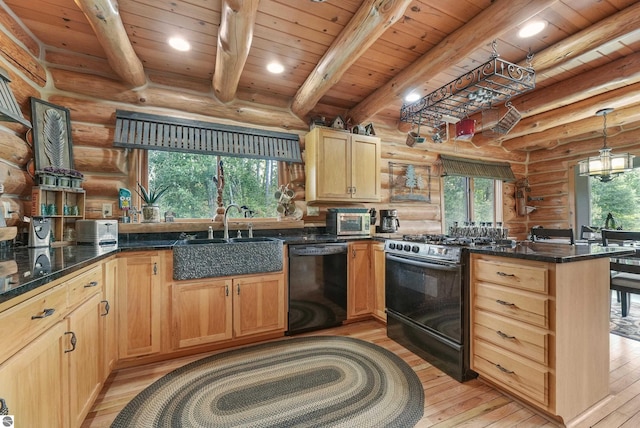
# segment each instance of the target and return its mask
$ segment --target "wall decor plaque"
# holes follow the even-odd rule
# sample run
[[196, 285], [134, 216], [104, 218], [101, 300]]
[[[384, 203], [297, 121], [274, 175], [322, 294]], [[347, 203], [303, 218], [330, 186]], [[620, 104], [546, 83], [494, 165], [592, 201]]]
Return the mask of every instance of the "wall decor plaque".
[[431, 167], [424, 165], [418, 165], [389, 162], [390, 198], [390, 202], [431, 202], [430, 184], [431, 176]]
[[64, 171], [73, 169], [73, 159], [70, 120], [70, 114], [68, 109], [33, 97], [31, 97], [31, 106], [33, 131], [33, 146], [35, 161], [35, 167], [37, 171], [55, 169]]

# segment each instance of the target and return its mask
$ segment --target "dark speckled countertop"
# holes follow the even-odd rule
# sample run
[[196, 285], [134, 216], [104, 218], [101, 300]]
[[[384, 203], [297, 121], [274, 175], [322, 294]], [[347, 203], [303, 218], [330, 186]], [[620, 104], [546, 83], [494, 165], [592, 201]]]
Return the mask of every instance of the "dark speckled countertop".
[[535, 243], [526, 241], [517, 243], [515, 247], [505, 246], [495, 246], [467, 247], [469, 252], [540, 261], [546, 262], [559, 263], [573, 262], [605, 257], [631, 255], [635, 253], [636, 248], [632, 247], [604, 247], [598, 244], [573, 245], [548, 243]]

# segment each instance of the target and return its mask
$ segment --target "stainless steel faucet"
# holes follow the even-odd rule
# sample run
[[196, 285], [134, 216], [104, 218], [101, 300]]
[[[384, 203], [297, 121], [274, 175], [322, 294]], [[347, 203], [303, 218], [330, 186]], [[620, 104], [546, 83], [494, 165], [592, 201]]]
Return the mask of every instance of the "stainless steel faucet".
[[240, 207], [236, 204], [230, 204], [225, 208], [223, 221], [224, 225], [224, 239], [229, 239], [228, 224], [228, 213], [230, 209], [230, 208], [234, 207], [239, 211], [237, 212], [242, 213], [242, 211]]

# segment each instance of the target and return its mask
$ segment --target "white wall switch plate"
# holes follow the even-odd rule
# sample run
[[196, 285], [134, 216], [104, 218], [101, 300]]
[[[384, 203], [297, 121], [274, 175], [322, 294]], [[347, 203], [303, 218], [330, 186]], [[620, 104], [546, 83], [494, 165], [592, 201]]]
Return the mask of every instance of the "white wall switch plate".
[[10, 212], [10, 203], [8, 202], [4, 202], [3, 200], [2, 204], [3, 206], [4, 218], [11, 218], [12, 216]]
[[318, 216], [320, 211], [319, 207], [309, 206], [307, 206], [307, 216]]
[[113, 216], [112, 205], [112, 204], [105, 203], [102, 207], [103, 218], [113, 217], [111, 216]]

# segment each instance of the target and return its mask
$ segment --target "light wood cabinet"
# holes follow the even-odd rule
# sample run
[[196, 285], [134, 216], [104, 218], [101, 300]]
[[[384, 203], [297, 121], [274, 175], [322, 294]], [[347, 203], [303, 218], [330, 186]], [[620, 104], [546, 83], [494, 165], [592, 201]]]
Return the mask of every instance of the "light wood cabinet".
[[347, 266], [348, 274], [347, 313], [347, 319], [358, 318], [364, 316], [371, 315], [373, 311], [374, 297], [374, 291], [373, 282], [371, 276], [371, 255], [369, 242], [362, 241], [349, 243], [348, 248], [348, 262]]
[[286, 322], [286, 309], [284, 278], [284, 274], [264, 274], [233, 279], [233, 323], [234, 337], [238, 338], [273, 331], [284, 330]]
[[305, 172], [306, 178], [305, 197], [307, 202], [318, 201], [376, 202], [380, 201], [381, 193], [381, 177], [380, 173], [381, 145], [380, 141], [377, 137], [359, 135], [337, 130], [316, 127], [305, 136]]
[[66, 350], [70, 349], [69, 337], [64, 333], [68, 330], [66, 321], [59, 321], [48, 328], [45, 332], [19, 351], [0, 366], [0, 396], [5, 402], [8, 409], [8, 413], [14, 416], [16, 426], [27, 427], [69, 427], [69, 402], [68, 361]]
[[103, 340], [103, 382], [108, 377], [112, 370], [114, 370], [118, 359], [118, 351], [117, 320], [116, 315], [117, 311], [116, 298], [116, 286], [118, 271], [118, 261], [114, 258], [104, 263], [103, 268], [104, 281], [103, 282], [103, 297], [101, 315], [101, 332]]
[[102, 364], [103, 352], [101, 329], [102, 297], [101, 293], [96, 293], [67, 316], [67, 331], [73, 339], [72, 347], [67, 354], [69, 361], [69, 410], [71, 427], [80, 427], [100, 391], [103, 381], [103, 368]]
[[171, 286], [171, 339], [173, 349], [178, 349], [232, 339], [232, 279], [208, 278], [204, 280], [174, 282]]
[[171, 314], [172, 348], [176, 350], [193, 346], [204, 345], [269, 332], [284, 331], [286, 322], [286, 308], [284, 278], [284, 273], [252, 275], [235, 278], [228, 277], [174, 282], [171, 286]]
[[161, 312], [162, 284], [163, 273], [160, 252], [156, 251], [124, 252], [118, 257], [118, 285], [116, 295], [116, 302], [118, 309], [118, 354], [120, 359], [128, 358], [159, 353], [161, 349], [161, 326], [162, 316]]
[[385, 286], [385, 263], [384, 242], [379, 242], [377, 241], [372, 243], [371, 247], [372, 257], [372, 266], [371, 273], [374, 285], [374, 306], [373, 313], [376, 318], [382, 321], [386, 322]]
[[484, 379], [546, 413], [567, 422], [607, 396], [609, 371], [609, 290], [608, 283], [609, 263], [608, 258], [595, 259], [565, 263], [550, 263], [480, 254], [471, 254], [471, 367]]

